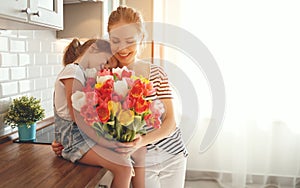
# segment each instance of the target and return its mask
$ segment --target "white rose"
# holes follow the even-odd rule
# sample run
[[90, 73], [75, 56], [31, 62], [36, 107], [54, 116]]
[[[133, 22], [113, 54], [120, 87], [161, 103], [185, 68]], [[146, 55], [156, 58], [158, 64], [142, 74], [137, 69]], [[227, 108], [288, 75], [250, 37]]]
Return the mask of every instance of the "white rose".
[[125, 79], [121, 79], [123, 80], [119, 80], [114, 83], [114, 91], [118, 94], [123, 96], [124, 98], [127, 94], [129, 89], [128, 90], [128, 86], [127, 83]]
[[85, 76], [88, 78], [96, 78], [97, 72], [96, 68], [91, 68], [93, 69], [86, 69], [85, 72]]
[[104, 83], [106, 80], [113, 79], [113, 76], [111, 75], [107, 75], [103, 76], [97, 76], [97, 83]]
[[76, 91], [76, 92], [72, 94], [71, 99], [72, 103], [72, 107], [76, 110], [80, 112], [82, 105], [83, 107], [86, 103], [86, 98], [85, 93], [80, 91]]

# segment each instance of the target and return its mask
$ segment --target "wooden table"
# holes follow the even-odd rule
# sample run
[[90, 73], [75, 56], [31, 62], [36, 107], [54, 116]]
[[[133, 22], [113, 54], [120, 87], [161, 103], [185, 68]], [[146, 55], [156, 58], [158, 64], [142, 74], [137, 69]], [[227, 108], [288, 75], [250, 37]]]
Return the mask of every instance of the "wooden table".
[[7, 142], [0, 144], [0, 187], [10, 188], [21, 187], [31, 187], [29, 188], [38, 187], [45, 188], [59, 187], [63, 188], [70, 187], [95, 187], [96, 185], [105, 174], [107, 170], [103, 168], [90, 166], [79, 164], [74, 164], [56, 156], [52, 150], [51, 145], [45, 145], [26, 143], [13, 143], [13, 141], [7, 141]]

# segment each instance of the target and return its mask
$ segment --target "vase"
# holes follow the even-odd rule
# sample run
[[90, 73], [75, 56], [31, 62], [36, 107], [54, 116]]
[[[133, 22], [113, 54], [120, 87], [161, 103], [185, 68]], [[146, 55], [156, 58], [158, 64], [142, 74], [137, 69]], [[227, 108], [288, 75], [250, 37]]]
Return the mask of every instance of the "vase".
[[25, 124], [18, 126], [19, 141], [27, 142], [30, 141], [34, 141], [36, 138], [36, 123], [34, 123], [28, 128], [26, 124]]

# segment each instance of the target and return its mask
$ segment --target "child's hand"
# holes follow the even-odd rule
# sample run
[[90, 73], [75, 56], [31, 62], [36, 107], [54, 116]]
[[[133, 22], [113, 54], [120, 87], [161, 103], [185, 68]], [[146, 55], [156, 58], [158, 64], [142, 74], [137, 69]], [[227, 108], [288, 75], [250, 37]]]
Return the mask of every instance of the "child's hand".
[[61, 156], [63, 148], [65, 148], [61, 145], [62, 144], [54, 141], [53, 141], [51, 145], [52, 149], [57, 156]]

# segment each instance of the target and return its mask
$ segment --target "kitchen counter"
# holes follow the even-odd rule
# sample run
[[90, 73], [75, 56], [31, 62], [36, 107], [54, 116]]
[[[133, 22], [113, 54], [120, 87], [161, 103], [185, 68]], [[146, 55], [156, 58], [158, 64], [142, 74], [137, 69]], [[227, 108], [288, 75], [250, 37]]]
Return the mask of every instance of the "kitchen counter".
[[[62, 188], [71, 187], [95, 187], [107, 171], [106, 169], [102, 168], [79, 164], [75, 164], [56, 156], [52, 150], [50, 145], [30, 143], [14, 143], [15, 139], [13, 135], [10, 135], [9, 140], [1, 143], [0, 146], [0, 187], [26, 187], [64, 187]], [[44, 127], [42, 122], [39, 127]], [[49, 122], [45, 124], [49, 125]]]
[[102, 177], [103, 177], [107, 170], [103, 168], [96, 167], [79, 164], [74, 164], [61, 158], [56, 156], [53, 152], [51, 146], [38, 144], [24, 143], [13, 143], [12, 140], [4, 143], [0, 144], [0, 187], [31, 187], [29, 188], [38, 187], [95, 187]]

